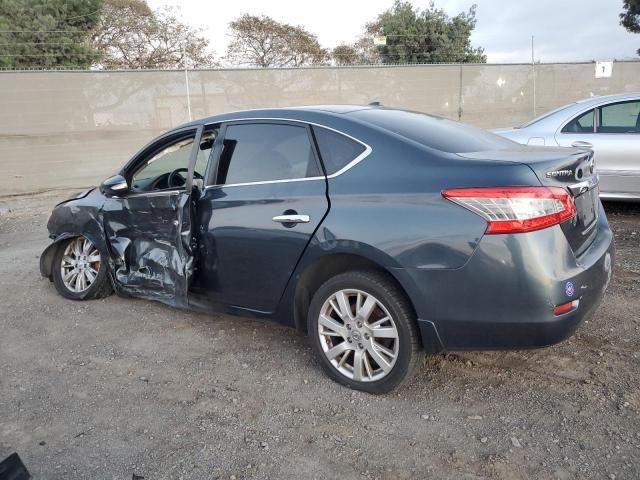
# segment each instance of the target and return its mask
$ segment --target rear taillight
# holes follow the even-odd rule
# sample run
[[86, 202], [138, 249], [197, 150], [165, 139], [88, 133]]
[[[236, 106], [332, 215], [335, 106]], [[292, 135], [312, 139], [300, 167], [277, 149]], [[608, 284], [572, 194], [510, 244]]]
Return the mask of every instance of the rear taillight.
[[576, 211], [574, 203], [570, 195], [565, 189], [558, 187], [531, 187], [511, 186], [509, 187], [467, 188], [449, 189], [442, 192], [444, 197], [474, 212], [486, 219], [488, 224], [486, 233], [490, 234], [511, 233], [520, 233], [538, 230], [561, 223], [575, 215]]
[[579, 300], [573, 300], [553, 307], [553, 312], [556, 316], [565, 314], [576, 309], [578, 309], [577, 308], [579, 304]]

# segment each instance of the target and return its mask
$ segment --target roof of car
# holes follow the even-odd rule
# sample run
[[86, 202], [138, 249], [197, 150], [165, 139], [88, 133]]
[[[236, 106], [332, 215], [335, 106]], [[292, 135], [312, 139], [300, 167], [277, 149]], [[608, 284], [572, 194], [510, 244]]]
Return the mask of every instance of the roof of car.
[[[365, 105], [343, 104], [327, 104], [325, 105], [311, 105], [255, 109], [251, 109], [228, 112], [199, 119], [181, 126], [177, 128], [188, 126], [213, 123], [234, 120], [263, 118], [282, 119], [288, 119], [305, 121], [305, 113], [316, 116], [337, 117], [364, 110], [376, 109], [395, 110], [378, 104]], [[618, 94], [595, 96], [573, 102], [537, 118], [537, 120], [550, 116], [572, 107], [579, 109], [593, 105], [610, 102], [629, 100], [640, 98], [640, 92], [628, 92]]]
[[445, 153], [457, 153], [491, 149], [498, 149], [504, 147], [504, 139], [491, 134], [485, 130], [439, 116], [409, 110], [389, 108], [377, 104], [363, 106], [359, 105], [321, 105], [266, 109], [257, 109], [226, 113], [201, 119], [180, 127], [248, 120], [292, 120], [326, 127], [367, 142], [378, 141], [381, 137], [379, 132], [384, 132], [393, 137]]
[[640, 92], [626, 92], [628, 93], [613, 94], [609, 95], [593, 96], [570, 103], [553, 110], [547, 112], [523, 124], [518, 128], [528, 128], [543, 129], [550, 125], [556, 127], [558, 122], [563, 122], [568, 120], [575, 115], [594, 107], [611, 103], [640, 99]]
[[620, 101], [640, 99], [640, 92], [629, 92], [625, 93], [604, 95], [596, 95], [570, 103], [553, 112], [559, 112], [568, 108], [582, 109], [603, 104], [616, 102]]
[[624, 100], [640, 98], [640, 92], [627, 92], [623, 93], [606, 95], [600, 95], [589, 97], [585, 99], [579, 100], [574, 103], [583, 104], [598, 104], [604, 102]]
[[250, 109], [228, 112], [199, 119], [176, 128], [182, 128], [188, 126], [221, 122], [226, 121], [235, 120], [263, 118], [278, 119], [288, 119], [306, 121], [305, 115], [311, 114], [317, 117], [332, 117], [341, 116], [356, 111], [377, 108], [377, 106], [359, 105], [312, 105], [308, 106], [277, 107], [275, 108]]
[[575, 101], [548, 113], [552, 114], [572, 107], [577, 109], [581, 109], [597, 105], [620, 101], [640, 99], [640, 92], [628, 92], [624, 93], [605, 95], [597, 95]]
[[322, 111], [339, 114], [343, 114], [350, 113], [356, 111], [377, 108], [381, 105], [367, 105], [365, 106], [361, 105], [339, 104], [333, 105], [310, 105], [306, 106], [292, 107], [293, 109], [300, 110], [318, 111]]

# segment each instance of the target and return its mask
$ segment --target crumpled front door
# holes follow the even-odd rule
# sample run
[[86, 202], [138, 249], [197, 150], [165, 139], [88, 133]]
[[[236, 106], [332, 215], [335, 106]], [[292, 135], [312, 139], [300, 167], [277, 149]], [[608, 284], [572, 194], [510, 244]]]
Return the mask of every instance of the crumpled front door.
[[179, 307], [186, 307], [188, 290], [193, 271], [193, 252], [190, 244], [192, 233], [191, 194], [185, 191], [154, 192], [132, 195], [122, 198], [108, 198], [103, 207], [104, 230], [114, 264], [113, 269], [114, 279], [119, 290], [138, 297], [148, 298]]

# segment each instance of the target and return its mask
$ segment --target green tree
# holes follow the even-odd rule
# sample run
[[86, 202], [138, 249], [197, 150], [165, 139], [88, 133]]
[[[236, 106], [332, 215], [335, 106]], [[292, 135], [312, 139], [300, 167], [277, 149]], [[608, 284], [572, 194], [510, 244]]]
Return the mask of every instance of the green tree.
[[244, 14], [229, 24], [231, 31], [231, 41], [227, 49], [226, 60], [233, 64], [262, 67], [293, 67], [314, 64], [326, 64], [330, 54], [320, 46], [316, 36], [299, 26], [294, 26], [278, 22], [267, 16], [256, 16]]
[[[640, 0], [624, 0], [623, 5], [624, 12], [620, 14], [621, 21], [621, 25], [625, 27], [629, 32], [636, 33], [640, 33]], [[640, 49], [637, 50], [638, 55], [640, 55]]]
[[90, 31], [98, 24], [102, 0], [0, 0], [0, 67], [13, 68], [89, 67], [99, 54], [89, 44]]
[[91, 38], [92, 47], [101, 54], [95, 65], [104, 68], [149, 69], [180, 68], [186, 66], [194, 68], [201, 67], [210, 67], [215, 65], [213, 53], [208, 50], [208, 41], [199, 30], [184, 24], [177, 18], [175, 10], [169, 8], [153, 11], [144, 0], [105, 0], [99, 22]]
[[472, 6], [469, 10], [450, 18], [442, 9], [437, 8], [432, 1], [426, 10], [415, 9], [409, 2], [396, 0], [392, 7], [379, 15], [377, 19], [365, 26], [365, 36], [371, 37], [379, 35], [386, 35], [386, 45], [378, 45], [376, 49], [382, 63], [391, 64], [418, 63], [463, 63], [468, 62], [483, 63], [487, 61], [482, 48], [471, 46], [470, 36], [476, 24], [476, 5]]

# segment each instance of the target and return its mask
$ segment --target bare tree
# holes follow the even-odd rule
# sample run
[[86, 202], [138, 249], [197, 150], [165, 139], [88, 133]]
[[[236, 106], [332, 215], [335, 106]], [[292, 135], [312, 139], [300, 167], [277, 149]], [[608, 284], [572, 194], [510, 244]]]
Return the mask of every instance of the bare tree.
[[96, 65], [106, 68], [161, 69], [165, 68], [198, 67], [209, 67], [215, 65], [213, 53], [208, 50], [208, 40], [203, 37], [201, 31], [184, 24], [177, 18], [175, 10], [168, 8], [154, 12], [144, 0], [105, 0], [99, 24], [92, 37], [92, 47], [102, 53], [102, 58]]
[[264, 67], [273, 67], [300, 66], [314, 64], [326, 64], [329, 58], [328, 52], [320, 46], [316, 36], [299, 26], [294, 26], [278, 22], [267, 16], [256, 16], [245, 14], [230, 23], [231, 35], [232, 39], [228, 47], [226, 58], [231, 64]]
[[354, 47], [357, 53], [356, 62], [359, 64], [373, 65], [382, 63], [382, 57], [379, 55], [378, 50], [373, 41], [373, 34], [366, 30], [364, 36], [362, 36], [355, 42]]
[[341, 66], [353, 65], [358, 63], [357, 53], [355, 47], [351, 45], [346, 44], [342, 44], [337, 46], [332, 50], [331, 55], [335, 64]]

